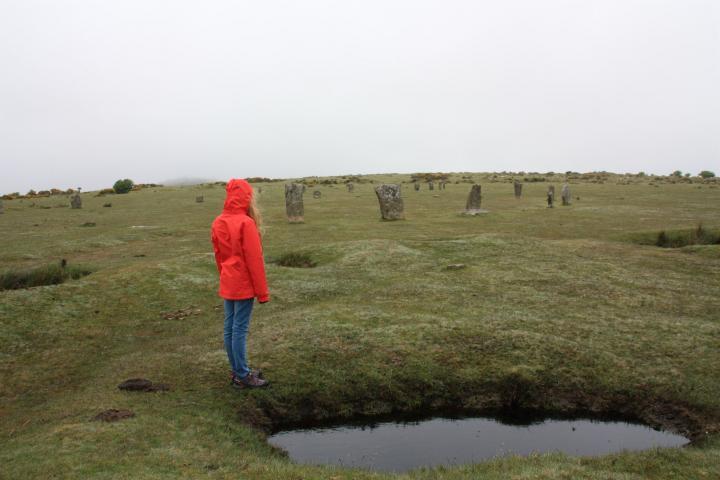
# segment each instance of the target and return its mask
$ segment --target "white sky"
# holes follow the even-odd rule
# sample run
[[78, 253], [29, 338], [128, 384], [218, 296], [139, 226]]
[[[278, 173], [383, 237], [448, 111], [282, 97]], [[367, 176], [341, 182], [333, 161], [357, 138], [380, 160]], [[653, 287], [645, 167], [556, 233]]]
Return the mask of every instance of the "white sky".
[[180, 177], [219, 178], [255, 176], [281, 177], [359, 173], [434, 171], [593, 171], [668, 173], [677, 169], [694, 173], [706, 168], [720, 173], [720, 0], [523, 0], [483, 1], [369, 0], [278, 0], [249, 2], [241, 0], [0, 0], [0, 193], [57, 187], [107, 188], [119, 177], [147, 183]]

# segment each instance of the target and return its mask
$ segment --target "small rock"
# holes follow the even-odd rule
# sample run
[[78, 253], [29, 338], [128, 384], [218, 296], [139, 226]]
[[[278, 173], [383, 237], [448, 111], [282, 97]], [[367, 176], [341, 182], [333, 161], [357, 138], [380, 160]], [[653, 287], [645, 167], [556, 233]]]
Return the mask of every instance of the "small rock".
[[447, 265], [446, 269], [449, 270], [458, 270], [466, 268], [466, 265], [464, 264], [449, 264], [451, 265]]
[[97, 414], [92, 420], [97, 421], [113, 422], [133, 417], [135, 416], [134, 412], [129, 410], [115, 409], [108, 409]]
[[109, 208], [112, 207], [112, 203], [107, 203], [103, 204], [104, 209], [105, 208]]

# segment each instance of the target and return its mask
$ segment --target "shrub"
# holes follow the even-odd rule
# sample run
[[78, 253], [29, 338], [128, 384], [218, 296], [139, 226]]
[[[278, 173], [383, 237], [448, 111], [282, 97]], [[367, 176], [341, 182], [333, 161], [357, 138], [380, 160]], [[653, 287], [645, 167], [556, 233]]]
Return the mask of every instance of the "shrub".
[[130, 179], [124, 179], [120, 180], [117, 180], [113, 186], [114, 192], [118, 194], [124, 194], [130, 192], [134, 186], [134, 182]]
[[706, 170], [702, 170], [698, 175], [703, 178], [705, 179], [707, 178], [711, 178], [715, 177], [715, 173], [711, 171]]
[[64, 258], [61, 262], [31, 269], [13, 269], [0, 273], [0, 290], [23, 289], [37, 286], [58, 284], [62, 283], [68, 279], [77, 279], [92, 273], [88, 268], [77, 266], [68, 266]]
[[676, 177], [680, 177], [682, 176], [682, 172], [680, 170], [676, 170], [670, 175]]
[[313, 261], [310, 255], [306, 253], [294, 252], [290, 252], [284, 254], [277, 259], [277, 264], [287, 267], [298, 268], [311, 268], [316, 267], [317, 263]]

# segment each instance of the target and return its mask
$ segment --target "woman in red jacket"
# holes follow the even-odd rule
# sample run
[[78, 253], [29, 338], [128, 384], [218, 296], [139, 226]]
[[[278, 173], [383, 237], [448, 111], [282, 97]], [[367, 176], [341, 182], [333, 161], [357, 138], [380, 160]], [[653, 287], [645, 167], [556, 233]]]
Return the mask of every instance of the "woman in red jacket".
[[265, 272], [261, 241], [259, 230], [261, 219], [254, 200], [253, 189], [247, 181], [240, 179], [232, 179], [226, 185], [226, 198], [223, 211], [212, 223], [211, 235], [220, 282], [219, 294], [224, 300], [225, 319], [224, 324], [224, 344], [232, 371], [232, 385], [241, 388], [252, 388], [268, 386], [268, 382], [262, 378], [262, 373], [249, 368], [246, 357], [246, 341], [254, 299], [258, 299], [259, 303], [269, 302], [269, 296]]

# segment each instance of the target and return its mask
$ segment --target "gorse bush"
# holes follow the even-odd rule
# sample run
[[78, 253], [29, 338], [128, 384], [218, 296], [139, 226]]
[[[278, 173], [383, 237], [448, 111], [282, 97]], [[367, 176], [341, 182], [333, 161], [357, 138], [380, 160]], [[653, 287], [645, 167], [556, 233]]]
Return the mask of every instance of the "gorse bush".
[[77, 266], [68, 266], [64, 259], [61, 262], [31, 269], [11, 269], [0, 273], [0, 290], [8, 290], [28, 288], [38, 286], [59, 284], [69, 279], [77, 279], [82, 277], [91, 273], [91, 270], [85, 267]]
[[124, 194], [130, 192], [134, 186], [134, 182], [130, 179], [122, 179], [116, 181], [113, 187], [114, 192], [118, 194]]
[[314, 268], [317, 264], [312, 258], [309, 254], [305, 253], [295, 252], [290, 252], [284, 254], [277, 259], [276, 263], [282, 266], [288, 267], [299, 268]]

